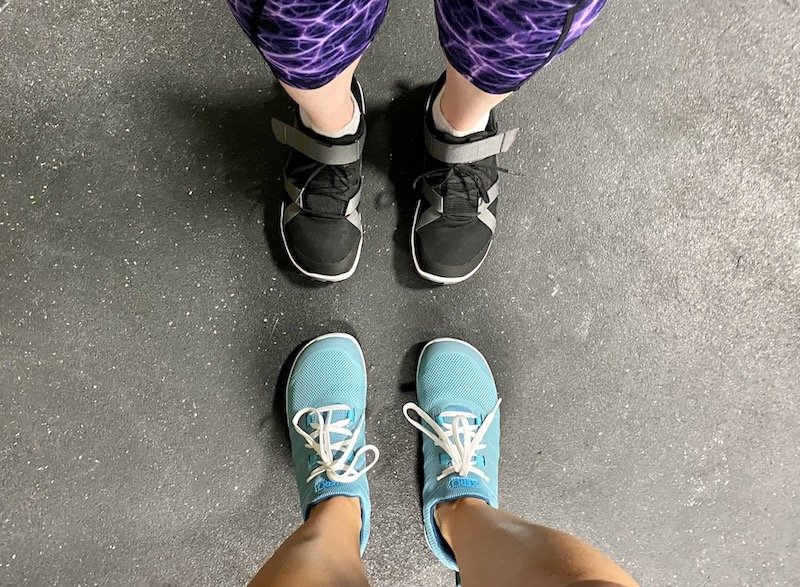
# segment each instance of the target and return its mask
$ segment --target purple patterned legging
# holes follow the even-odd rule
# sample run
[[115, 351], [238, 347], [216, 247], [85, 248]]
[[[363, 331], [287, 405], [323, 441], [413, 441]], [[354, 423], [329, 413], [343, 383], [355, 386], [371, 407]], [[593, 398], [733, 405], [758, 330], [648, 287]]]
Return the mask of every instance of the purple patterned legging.
[[[450, 64], [480, 89], [488, 93], [501, 94], [516, 90], [554, 57], [569, 47], [595, 20], [607, 0], [434, 0], [441, 45]], [[372, 41], [385, 16], [388, 0], [227, 0], [239, 24], [270, 66], [277, 78], [288, 85], [303, 89], [319, 88], [329, 82], [362, 55]]]

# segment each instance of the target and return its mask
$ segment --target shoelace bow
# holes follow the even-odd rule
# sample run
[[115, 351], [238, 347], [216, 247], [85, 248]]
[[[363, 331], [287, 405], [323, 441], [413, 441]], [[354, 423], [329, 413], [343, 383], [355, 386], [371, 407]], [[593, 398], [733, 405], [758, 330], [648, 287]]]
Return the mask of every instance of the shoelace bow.
[[[433, 441], [435, 445], [445, 452], [451, 460], [451, 464], [437, 477], [437, 482], [451, 474], [455, 473], [465, 478], [469, 473], [474, 473], [485, 481], [489, 482], [489, 477], [475, 465], [475, 459], [477, 452], [487, 447], [480, 443], [494, 420], [502, 399], [498, 399], [494, 407], [479, 426], [470, 422], [479, 418], [471, 412], [454, 410], [442, 412], [439, 417], [451, 419], [441, 426], [428, 414], [412, 401], [403, 406], [403, 413], [410, 423]], [[409, 415], [409, 411], [415, 412], [423, 423], [427, 424], [428, 429]]]
[[[345, 483], [353, 482], [365, 474], [375, 465], [379, 457], [379, 450], [374, 445], [366, 444], [354, 452], [355, 446], [364, 423], [363, 415], [351, 431], [348, 427], [350, 423], [349, 416], [333, 421], [333, 411], [351, 411], [349, 406], [340, 404], [315, 408], [311, 407], [302, 409], [296, 413], [292, 420], [293, 427], [307, 442], [305, 446], [317, 454], [319, 466], [312, 471], [306, 480], [307, 482], [324, 473], [330, 481]], [[308, 414], [315, 415], [315, 421], [310, 422], [311, 433], [306, 432], [299, 424], [300, 420]], [[356, 470], [356, 464], [361, 457], [370, 452], [374, 457], [362, 470]], [[334, 433], [345, 437], [340, 441], [332, 442], [331, 437]]]
[[[314, 195], [328, 197], [342, 203], [346, 208], [349, 198], [344, 195], [350, 185], [351, 177], [353, 173], [348, 166], [328, 165], [313, 161], [307, 164], [299, 166], [295, 171], [300, 174], [311, 169], [311, 171], [302, 189], [305, 193], [314, 182], [312, 189]], [[317, 210], [303, 204], [302, 209], [315, 216], [335, 219], [343, 216]]]

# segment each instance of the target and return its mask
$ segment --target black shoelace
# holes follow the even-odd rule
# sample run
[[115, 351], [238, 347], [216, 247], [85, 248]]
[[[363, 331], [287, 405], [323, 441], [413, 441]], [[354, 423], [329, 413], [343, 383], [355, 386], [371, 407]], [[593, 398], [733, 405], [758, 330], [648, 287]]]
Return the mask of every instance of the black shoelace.
[[[359, 181], [353, 165], [327, 165], [312, 161], [307, 164], [299, 166], [292, 171], [299, 174], [311, 170], [303, 187], [304, 194], [303, 211], [318, 217], [337, 219], [342, 217], [352, 195], [347, 195], [354, 183]], [[329, 198], [339, 203], [332, 206], [323, 204], [316, 198]], [[322, 208], [330, 208], [337, 207], [342, 211], [338, 214]]]
[[513, 173], [509, 170], [490, 163], [460, 163], [450, 165], [444, 168], [430, 170], [419, 175], [414, 181], [413, 185], [416, 190], [420, 181], [428, 178], [432, 187], [440, 192], [443, 199], [454, 205], [445, 206], [443, 216], [453, 219], [458, 219], [467, 216], [474, 217], [478, 212], [479, 199], [489, 204], [490, 200], [488, 190], [494, 182], [492, 172]]

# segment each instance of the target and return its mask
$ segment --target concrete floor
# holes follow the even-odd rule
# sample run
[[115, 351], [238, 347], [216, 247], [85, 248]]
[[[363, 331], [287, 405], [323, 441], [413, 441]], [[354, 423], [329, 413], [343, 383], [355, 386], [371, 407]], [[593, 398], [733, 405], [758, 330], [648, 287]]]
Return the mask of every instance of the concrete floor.
[[369, 434], [383, 454], [373, 474], [374, 535], [364, 561], [374, 585], [452, 585], [452, 578], [427, 551], [422, 536], [415, 477], [416, 435], [402, 418], [418, 344], [438, 335], [464, 337], [484, 351], [495, 370], [504, 404], [501, 504], [515, 514], [574, 533], [608, 552], [645, 585], [797, 585], [800, 574], [800, 442], [799, 421], [800, 279], [800, 9], [794, 0], [753, 2], [613, 0], [587, 36], [499, 109], [503, 127], [521, 127], [519, 139], [502, 163], [523, 176], [506, 176], [499, 233], [489, 260], [473, 280], [456, 287], [431, 289], [414, 275], [407, 245], [412, 181], [418, 166], [418, 87], [439, 75], [440, 63], [430, 1], [397, 1], [360, 71], [369, 111], [365, 204], [366, 240], [361, 265], [350, 282], [324, 287], [310, 285], [292, 272], [275, 236], [280, 168], [286, 153], [269, 138], [268, 119], [289, 112], [265, 67], [219, 1], [0, 2], [0, 180], [0, 585], [242, 585], [299, 521], [284, 425], [272, 404], [286, 358], [302, 341], [330, 330], [356, 333], [366, 352], [370, 381]]

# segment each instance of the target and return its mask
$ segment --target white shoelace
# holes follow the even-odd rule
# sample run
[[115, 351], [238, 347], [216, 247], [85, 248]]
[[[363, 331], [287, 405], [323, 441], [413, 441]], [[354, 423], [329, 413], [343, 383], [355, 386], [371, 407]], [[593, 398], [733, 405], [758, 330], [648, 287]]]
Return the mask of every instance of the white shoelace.
[[[379, 457], [379, 451], [375, 445], [367, 444], [353, 452], [364, 422], [363, 415], [352, 431], [348, 427], [350, 421], [349, 416], [332, 422], [333, 411], [352, 411], [348, 405], [339, 404], [316, 408], [310, 407], [302, 409], [295, 414], [292, 420], [295, 429], [307, 442], [305, 446], [317, 453], [319, 466], [312, 471], [306, 481], [310, 481], [324, 472], [330, 481], [344, 483], [353, 482], [369, 471], [376, 463]], [[314, 414], [315, 421], [310, 422], [311, 434], [307, 432], [297, 423], [308, 414]], [[371, 453], [374, 457], [362, 470], [356, 470], [356, 462], [367, 453]], [[331, 434], [338, 434], [344, 437], [341, 441], [331, 442]], [[342, 453], [334, 459], [335, 451]]]
[[[437, 477], [437, 481], [455, 472], [460, 476], [465, 477], [471, 472], [488, 482], [489, 478], [484, 472], [475, 466], [475, 459], [476, 453], [486, 447], [481, 442], [492, 423], [502, 400], [498, 399], [497, 403], [480, 425], [470, 423], [479, 418], [475, 414], [465, 411], [446, 411], [439, 414], [443, 418], [450, 418], [450, 422], [444, 423], [442, 427], [428, 414], [412, 401], [403, 406], [403, 412], [410, 423], [428, 437], [447, 454], [452, 463]], [[430, 430], [409, 415], [409, 411], [414, 411]]]

